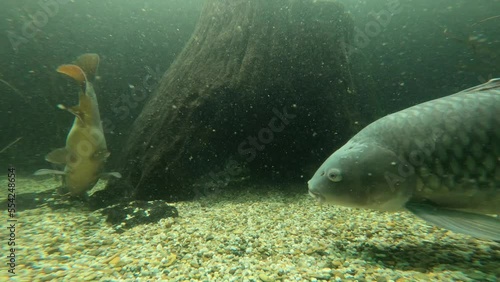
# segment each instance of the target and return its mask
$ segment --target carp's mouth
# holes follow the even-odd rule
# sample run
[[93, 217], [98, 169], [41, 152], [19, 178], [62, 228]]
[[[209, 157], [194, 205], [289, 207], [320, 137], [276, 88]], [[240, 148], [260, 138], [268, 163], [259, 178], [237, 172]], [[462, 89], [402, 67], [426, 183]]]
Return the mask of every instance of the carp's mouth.
[[309, 195], [314, 198], [320, 203], [326, 202], [325, 201], [325, 197], [318, 193], [314, 192], [310, 190], [309, 191]]

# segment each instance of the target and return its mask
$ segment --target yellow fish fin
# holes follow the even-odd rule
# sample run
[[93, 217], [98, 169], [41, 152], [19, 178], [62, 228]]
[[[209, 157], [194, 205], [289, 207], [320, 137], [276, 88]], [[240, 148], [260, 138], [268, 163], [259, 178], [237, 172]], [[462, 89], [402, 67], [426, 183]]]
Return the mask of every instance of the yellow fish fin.
[[85, 124], [85, 113], [82, 111], [81, 110], [79, 106], [67, 107], [65, 105], [59, 104], [56, 106], [60, 109], [65, 110], [69, 112], [74, 115], [84, 124]]
[[47, 154], [45, 158], [46, 160], [47, 161], [54, 164], [66, 164], [70, 158], [69, 154], [70, 154], [68, 150], [67, 149], [63, 147], [64, 148], [59, 148], [54, 150], [48, 154]]
[[122, 177], [122, 175], [118, 172], [109, 172], [105, 173], [101, 173], [99, 176], [100, 179], [108, 180], [113, 177], [118, 179]]
[[72, 78], [77, 81], [82, 88], [82, 89], [85, 94], [86, 83], [87, 79], [86, 75], [82, 69], [79, 66], [75, 65], [71, 65], [65, 64], [67, 65], [62, 65], [57, 68], [57, 72], [64, 74]]
[[100, 59], [98, 54], [92, 53], [85, 53], [87, 54], [83, 54], [77, 58], [74, 62], [74, 64], [78, 66], [82, 69], [86, 76], [89, 81], [93, 81], [96, 75], [99, 64]]
[[57, 72], [64, 74], [72, 78], [81, 83], [84, 83], [86, 80], [86, 76], [83, 70], [77, 65], [69, 64], [64, 64], [66, 65], [62, 65], [57, 68]]
[[110, 152], [105, 149], [103, 149], [95, 152], [92, 156], [93, 159], [96, 160], [100, 161], [104, 161], [110, 156]]

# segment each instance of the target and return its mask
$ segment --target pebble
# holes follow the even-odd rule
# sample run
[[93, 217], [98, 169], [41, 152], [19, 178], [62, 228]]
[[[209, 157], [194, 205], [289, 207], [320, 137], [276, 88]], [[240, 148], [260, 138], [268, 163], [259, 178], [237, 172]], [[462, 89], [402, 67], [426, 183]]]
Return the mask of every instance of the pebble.
[[85, 276], [85, 281], [92, 281], [96, 279], [97, 278], [97, 274], [95, 273], [91, 273], [87, 276]]
[[118, 256], [115, 257], [109, 261], [109, 264], [112, 265], [117, 266], [120, 261], [120, 257]]
[[263, 281], [264, 282], [273, 282], [276, 280], [270, 277], [266, 274], [264, 273], [260, 273], [259, 275], [259, 279]]
[[339, 260], [334, 260], [336, 261], [332, 261], [332, 265], [336, 268], [337, 268], [343, 265], [343, 262]]

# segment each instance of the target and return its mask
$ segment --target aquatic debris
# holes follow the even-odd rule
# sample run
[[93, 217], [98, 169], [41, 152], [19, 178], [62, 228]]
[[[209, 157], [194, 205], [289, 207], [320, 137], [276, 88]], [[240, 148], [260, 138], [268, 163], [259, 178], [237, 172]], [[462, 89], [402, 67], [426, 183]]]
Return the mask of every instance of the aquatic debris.
[[475, 23], [470, 26], [473, 27], [477, 25], [493, 19], [500, 18], [500, 15], [495, 15], [497, 16], [493, 16], [482, 20]]
[[11, 89], [19, 96], [24, 100], [27, 101], [29, 100], [16, 88], [6, 81], [2, 79], [0, 79], [0, 83], [1, 82]]
[[2, 153], [15, 144], [23, 138], [21, 137], [19, 137], [10, 143], [5, 147], [1, 150], [0, 149], [0, 154]]

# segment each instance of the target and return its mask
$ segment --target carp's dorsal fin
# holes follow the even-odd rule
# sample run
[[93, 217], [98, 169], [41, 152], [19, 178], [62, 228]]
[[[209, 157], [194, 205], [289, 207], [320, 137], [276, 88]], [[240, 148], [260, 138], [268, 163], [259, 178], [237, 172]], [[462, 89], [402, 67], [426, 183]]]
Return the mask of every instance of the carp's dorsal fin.
[[89, 81], [93, 81], [96, 75], [99, 64], [100, 59], [98, 54], [94, 53], [87, 53], [79, 56], [73, 63], [81, 68]]
[[59, 148], [52, 151], [48, 154], [46, 155], [45, 160], [51, 163], [56, 164], [66, 164], [69, 159], [69, 153], [67, 149], [63, 147], [64, 148]]
[[66, 65], [62, 65], [57, 68], [57, 72], [64, 74], [72, 78], [77, 81], [82, 89], [83, 93], [85, 93], [86, 87], [87, 78], [85, 73], [78, 65], [68, 64], [64, 64]]
[[454, 232], [465, 234], [478, 238], [487, 240], [500, 241], [500, 219], [485, 215], [456, 210], [448, 209], [437, 206], [431, 204], [423, 203], [408, 202], [405, 206], [409, 211], [426, 221], [443, 228], [448, 229]]
[[460, 92], [473, 92], [484, 91], [494, 89], [500, 89], [500, 78], [493, 78], [495, 79], [490, 79], [488, 82], [466, 89]]
[[69, 112], [74, 115], [84, 124], [85, 124], [84, 117], [84, 113], [80, 110], [79, 106], [67, 107], [66, 106], [62, 104], [58, 104], [57, 107], [60, 109], [65, 110]]

